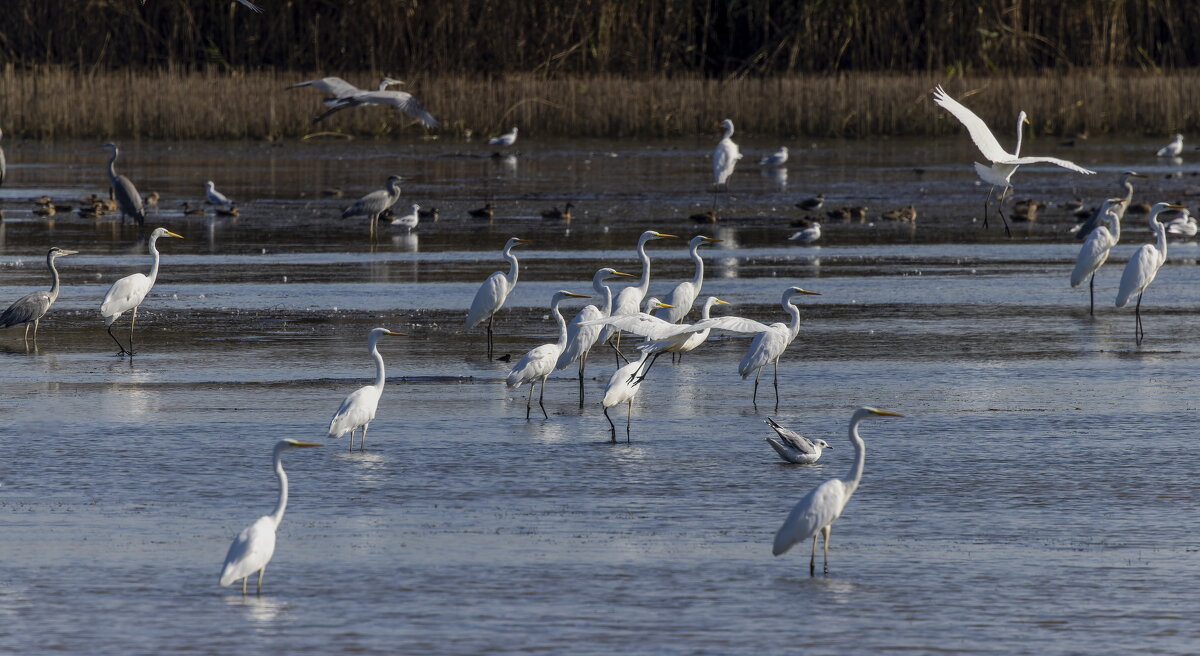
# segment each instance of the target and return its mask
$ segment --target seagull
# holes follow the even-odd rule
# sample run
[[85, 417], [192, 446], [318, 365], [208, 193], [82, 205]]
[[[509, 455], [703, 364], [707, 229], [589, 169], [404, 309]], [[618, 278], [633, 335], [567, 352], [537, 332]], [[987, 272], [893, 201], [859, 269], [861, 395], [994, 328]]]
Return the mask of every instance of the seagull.
[[820, 457], [824, 449], [832, 449], [833, 447], [823, 440], [819, 439], [812, 441], [797, 433], [784, 427], [772, 418], [768, 417], [765, 422], [777, 433], [778, 437], [769, 437], [765, 440], [771, 445], [782, 459], [788, 462], [796, 464], [808, 464], [815, 463]]
[[205, 195], [207, 204], [211, 204], [223, 208], [227, 208], [231, 206], [232, 202], [227, 196], [216, 190], [214, 181], [207, 181]]
[[510, 132], [503, 134], [488, 141], [488, 145], [495, 145], [505, 147], [512, 146], [517, 139], [518, 133], [518, 128], [514, 126]]
[[411, 231], [416, 228], [419, 222], [420, 205], [416, 204], [412, 204], [410, 213], [405, 215], [396, 217], [391, 220], [391, 225], [395, 225]]
[[811, 226], [795, 233], [789, 237], [789, 241], [795, 241], [802, 244], [810, 244], [818, 240], [821, 236], [821, 228], [819, 222], [813, 222]]
[[934, 93], [935, 103], [948, 111], [966, 127], [973, 141], [985, 158], [991, 162], [990, 166], [975, 162], [976, 172], [982, 180], [993, 186], [985, 203], [983, 226], [987, 228], [987, 207], [996, 186], [1003, 188], [998, 198], [998, 212], [1003, 220], [1007, 234], [1011, 236], [1007, 220], [1000, 207], [1011, 189], [1011, 177], [1021, 164], [1050, 163], [1082, 174], [1091, 175], [1095, 173], [1072, 162], [1057, 158], [1040, 156], [1030, 157], [1020, 157], [1023, 125], [1029, 122], [1025, 112], [1021, 111], [1018, 116], [1016, 145], [1013, 154], [1004, 150], [985, 123], [973, 112], [949, 96], [939, 84]]
[[1183, 134], [1176, 134], [1172, 142], [1157, 151], [1156, 156], [1161, 157], [1179, 157], [1183, 149]]
[[775, 154], [761, 158], [759, 162], [760, 166], [775, 167], [784, 165], [788, 161], [789, 155], [788, 147], [781, 147]]

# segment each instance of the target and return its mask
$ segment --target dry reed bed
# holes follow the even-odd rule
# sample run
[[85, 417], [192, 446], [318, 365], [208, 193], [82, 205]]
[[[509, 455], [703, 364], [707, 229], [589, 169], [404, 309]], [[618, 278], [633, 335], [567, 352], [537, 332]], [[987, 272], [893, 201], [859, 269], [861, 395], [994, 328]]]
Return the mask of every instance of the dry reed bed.
[[[943, 80], [931, 75], [857, 74], [734, 79], [585, 77], [549, 79], [527, 76], [491, 81], [460, 77], [424, 78], [409, 88], [443, 124], [443, 131], [491, 134], [517, 124], [528, 136], [627, 137], [667, 137], [711, 132], [716, 121], [729, 116], [742, 132], [767, 135], [859, 138], [878, 135], [923, 136], [960, 132], [961, 127], [932, 104], [929, 92], [939, 83], [1006, 135], [1019, 109], [1028, 111], [1037, 134], [1150, 135], [1195, 131], [1199, 126], [1200, 77], [1190, 72], [1155, 75], [1110, 72], [1047, 76], [966, 77]], [[322, 129], [361, 136], [420, 135], [421, 129], [395, 111], [380, 107], [350, 109], [314, 127], [310, 119], [321, 111], [320, 94], [310, 89], [285, 90], [288, 84], [314, 76], [301, 73], [192, 74], [116, 72], [81, 75], [57, 67], [24, 72], [9, 69], [0, 74], [0, 126], [13, 137], [40, 138], [274, 139], [299, 137]], [[368, 73], [345, 76], [353, 83], [372, 89], [377, 76]]]

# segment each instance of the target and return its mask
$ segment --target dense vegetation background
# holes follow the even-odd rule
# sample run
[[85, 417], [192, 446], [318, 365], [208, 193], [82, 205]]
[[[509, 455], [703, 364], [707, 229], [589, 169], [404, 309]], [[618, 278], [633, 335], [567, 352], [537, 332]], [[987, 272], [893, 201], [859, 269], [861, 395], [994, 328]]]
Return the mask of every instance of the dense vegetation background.
[[131, 68], [191, 70], [213, 66], [250, 70], [387, 71], [402, 75], [425, 74], [506, 75], [511, 73], [728, 76], [865, 71], [1006, 72], [1027, 73], [1083, 67], [1184, 68], [1200, 65], [1200, 2], [1184, 0], [258, 0], [266, 12], [258, 15], [229, 0], [96, 0], [3, 0], [0, 18], [0, 63], [18, 68], [55, 64], [86, 70]]

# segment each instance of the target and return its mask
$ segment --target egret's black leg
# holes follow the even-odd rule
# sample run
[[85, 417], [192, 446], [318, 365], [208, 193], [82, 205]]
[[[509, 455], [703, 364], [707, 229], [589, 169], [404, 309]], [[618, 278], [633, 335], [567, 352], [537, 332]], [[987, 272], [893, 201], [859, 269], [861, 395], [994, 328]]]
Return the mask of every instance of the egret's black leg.
[[1094, 271], [1091, 277], [1089, 285], [1090, 303], [1090, 307], [1089, 314], [1094, 316], [1094, 282], [1095, 274]]
[[611, 438], [611, 443], [616, 443], [615, 434], [615, 425], [612, 421], [608, 413], [608, 407], [604, 407], [604, 414], [606, 418], [610, 424]]
[[547, 378], [543, 378], [541, 384], [539, 396], [539, 405], [544, 415], [544, 419], [548, 419], [548, 415], [544, 406], [543, 400], [544, 396], [544, 387], [546, 379]]

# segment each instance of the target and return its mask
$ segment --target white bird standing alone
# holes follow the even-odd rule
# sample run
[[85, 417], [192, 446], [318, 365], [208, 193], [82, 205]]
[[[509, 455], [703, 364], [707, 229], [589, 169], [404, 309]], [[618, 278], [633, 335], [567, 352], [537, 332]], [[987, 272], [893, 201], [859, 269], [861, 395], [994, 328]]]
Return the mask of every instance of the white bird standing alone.
[[[121, 349], [117, 355], [134, 355], [134, 329], [138, 308], [154, 285], [159, 271], [160, 254], [156, 247], [157, 240], [161, 237], [183, 238], [182, 236], [161, 227], [155, 229], [150, 235], [148, 249], [153, 258], [153, 263], [148, 275], [136, 273], [117, 280], [108, 290], [100, 307], [100, 312], [105, 321], [108, 333]], [[131, 310], [130, 337], [128, 351], [112, 333], [113, 323], [125, 312]]]
[[1103, 225], [1098, 226], [1090, 232], [1077, 257], [1077, 261], [1071, 275], [1070, 283], [1073, 288], [1081, 284], [1084, 279], [1090, 277], [1089, 289], [1090, 305], [1090, 314], [1094, 315], [1094, 285], [1095, 273], [1108, 259], [1111, 249], [1116, 246], [1120, 238], [1120, 218], [1115, 208], [1123, 204], [1123, 199], [1116, 198], [1105, 201], [1109, 208], [1102, 218]]
[[1173, 140], [1168, 144], [1156, 152], [1156, 156], [1161, 157], [1179, 157], [1183, 149], [1183, 134], [1176, 134]]
[[821, 238], [821, 226], [819, 222], [813, 222], [810, 226], [802, 230], [796, 232], [789, 237], [789, 241], [794, 241], [805, 245], [814, 243]]
[[743, 157], [737, 144], [733, 142], [731, 138], [734, 133], [734, 125], [730, 119], [725, 119], [719, 124], [724, 130], [723, 138], [718, 142], [712, 156], [713, 178], [715, 187], [726, 187], [728, 179], [733, 173], [738, 161]]
[[288, 501], [288, 480], [281, 461], [283, 452], [295, 448], [319, 447], [321, 444], [286, 439], [276, 442], [273, 451], [273, 467], [279, 483], [279, 495], [277, 505], [272, 514], [263, 516], [237, 535], [228, 550], [219, 580], [220, 586], [225, 587], [241, 578], [243, 584], [241, 593], [246, 594], [248, 576], [257, 572], [257, 589], [260, 594], [266, 565], [270, 562], [275, 549], [277, 529], [282, 520]]
[[990, 166], [976, 162], [975, 167], [978, 175], [986, 183], [993, 185], [985, 202], [983, 227], [987, 228], [987, 210], [994, 187], [1000, 186], [1002, 190], [998, 198], [998, 212], [1003, 220], [1007, 234], [1011, 236], [1007, 220], [1002, 211], [1003, 200], [1011, 189], [1011, 177], [1020, 165], [1042, 163], [1053, 164], [1080, 173], [1090, 175], [1096, 173], [1067, 160], [1050, 157], [1020, 157], [1023, 127], [1028, 121], [1026, 113], [1022, 110], [1018, 116], [1016, 145], [1013, 153], [1009, 153], [1003, 149], [985, 123], [973, 112], [949, 96], [939, 84], [934, 93], [935, 103], [948, 111], [966, 127], [973, 141], [985, 158], [991, 162]]
[[1167, 255], [1167, 240], [1165, 227], [1158, 220], [1158, 214], [1166, 210], [1187, 210], [1184, 206], [1168, 204], [1164, 202], [1153, 206], [1148, 219], [1151, 230], [1156, 236], [1158, 244], [1145, 244], [1138, 248], [1128, 261], [1123, 272], [1115, 305], [1124, 308], [1133, 296], [1137, 296], [1137, 303], [1135, 309], [1135, 343], [1140, 346], [1144, 338], [1144, 331], [1140, 314], [1140, 306], [1145, 290], [1155, 277], [1158, 271], [1165, 262]]
[[795, 464], [813, 464], [821, 457], [824, 449], [834, 449], [827, 442], [821, 439], [811, 440], [781, 425], [769, 416], [765, 421], [776, 433], [778, 437], [767, 437], [766, 440], [784, 461]]
[[491, 139], [488, 142], [489, 145], [495, 145], [503, 147], [507, 147], [511, 146], [516, 142], [518, 135], [518, 127], [514, 126], [510, 131], [499, 136]]
[[778, 167], [783, 165], [789, 160], [789, 151], [786, 146], [780, 148], [777, 152], [772, 155], [761, 158], [759, 162], [760, 166], [773, 167]]
[[54, 261], [59, 257], [77, 254], [77, 251], [64, 250], [53, 246], [47, 253], [46, 262], [52, 276], [52, 285], [49, 291], [39, 291], [28, 294], [11, 304], [0, 316], [0, 328], [7, 328], [18, 325], [25, 324], [25, 330], [24, 340], [28, 340], [29, 323], [34, 322], [34, 341], [36, 345], [40, 317], [44, 317], [59, 295], [60, 285], [60, 277]]
[[556, 370], [564, 369], [573, 362], [578, 362], [579, 390], [579, 402], [581, 409], [584, 404], [584, 374], [586, 362], [591, 349], [598, 341], [603, 328], [599, 325], [580, 325], [584, 322], [608, 317], [611, 313], [613, 302], [612, 288], [603, 281], [613, 277], [636, 277], [631, 274], [616, 271], [610, 268], [602, 268], [594, 275], [592, 283], [593, 289], [604, 299], [603, 306], [587, 305], [569, 322], [567, 329], [567, 342], [555, 366]]
[[652, 314], [670, 323], [680, 323], [691, 310], [702, 289], [704, 277], [704, 262], [699, 252], [700, 247], [723, 241], [698, 234], [689, 241], [689, 254], [695, 266], [693, 280], [679, 283], [665, 298], [663, 302], [672, 307], [655, 310]]
[[376, 364], [376, 378], [373, 384], [362, 387], [347, 395], [331, 420], [328, 430], [328, 438], [339, 439], [349, 431], [350, 439], [349, 449], [353, 451], [354, 431], [361, 427], [360, 450], [365, 450], [365, 437], [370, 422], [374, 420], [379, 402], [386, 382], [384, 361], [377, 347], [378, 340], [383, 336], [408, 336], [380, 327], [371, 330], [368, 334], [368, 351]]
[[558, 307], [565, 298], [591, 298], [587, 296], [561, 290], [552, 297], [550, 311], [558, 326], [558, 339], [555, 343], [541, 345], [525, 353], [512, 368], [506, 379], [507, 386], [515, 389], [528, 382], [531, 386], [527, 403], [527, 421], [531, 411], [531, 402], [534, 389], [540, 379], [541, 385], [539, 404], [547, 420], [549, 416], [544, 407], [544, 388], [547, 377], [553, 372], [567, 341], [567, 325]]
[[779, 556], [801, 541], [812, 538], [813, 544], [810, 560], [810, 576], [815, 575], [815, 557], [817, 534], [824, 533], [824, 571], [828, 574], [828, 549], [832, 523], [838, 519], [861, 481], [865, 464], [865, 444], [858, 432], [858, 425], [865, 418], [876, 416], [903, 417], [899, 414], [867, 407], [861, 407], [852, 414], [849, 430], [849, 439], [855, 450], [855, 461], [847, 477], [829, 479], [812, 489], [795, 505], [774, 538], [773, 555]]
[[370, 236], [374, 237], [379, 216], [393, 205], [400, 198], [401, 192], [400, 184], [402, 180], [401, 176], [392, 175], [387, 180], [385, 189], [374, 191], [362, 197], [343, 212], [342, 217], [344, 219], [356, 216], [368, 216], [370, 223]]
[[510, 263], [510, 269], [507, 275], [500, 271], [493, 272], [478, 289], [468, 313], [465, 324], [467, 330], [473, 329], [485, 320], [487, 321], [487, 353], [490, 360], [493, 353], [493, 328], [494, 316], [503, 305], [518, 281], [519, 265], [516, 255], [512, 253], [512, 249], [519, 244], [531, 242], [513, 236], [507, 242], [502, 251], [502, 257]]

